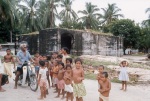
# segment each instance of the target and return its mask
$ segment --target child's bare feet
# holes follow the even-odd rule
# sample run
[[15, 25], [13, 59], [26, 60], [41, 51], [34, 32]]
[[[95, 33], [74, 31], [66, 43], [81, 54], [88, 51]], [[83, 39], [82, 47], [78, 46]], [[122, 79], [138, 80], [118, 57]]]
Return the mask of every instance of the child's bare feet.
[[58, 95], [54, 98], [59, 98], [59, 95]]
[[127, 90], [128, 89], [124, 89], [125, 93]]
[[124, 90], [122, 87], [120, 90]]
[[0, 88], [0, 92], [4, 92], [7, 91], [2, 88]]
[[38, 100], [44, 100], [44, 98], [40, 97], [39, 96]]
[[17, 89], [16, 85], [15, 87], [14, 85], [14, 89]]
[[66, 97], [62, 96], [61, 100], [62, 100]]

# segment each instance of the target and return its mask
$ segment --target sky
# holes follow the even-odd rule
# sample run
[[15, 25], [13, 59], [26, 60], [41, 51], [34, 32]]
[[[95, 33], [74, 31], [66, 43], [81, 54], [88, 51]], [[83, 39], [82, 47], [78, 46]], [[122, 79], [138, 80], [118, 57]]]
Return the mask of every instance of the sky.
[[[109, 4], [116, 3], [117, 7], [121, 9], [121, 11], [119, 13], [124, 15], [124, 18], [128, 18], [135, 21], [136, 23], [140, 23], [144, 20], [148, 19], [148, 13], [145, 13], [146, 9], [149, 8], [150, 8], [150, 0], [74, 0], [73, 2], [72, 9], [74, 9], [77, 13], [80, 10], [84, 10], [85, 8], [85, 4], [86, 2], [90, 2], [94, 5], [97, 5], [99, 9], [100, 8], [106, 8], [108, 4], [109, 2]], [[60, 8], [59, 7], [58, 12], [62, 10], [62, 8]], [[100, 13], [102, 13], [102, 10], [100, 10]], [[77, 15], [80, 16], [82, 15]], [[58, 24], [58, 21], [57, 22]]]

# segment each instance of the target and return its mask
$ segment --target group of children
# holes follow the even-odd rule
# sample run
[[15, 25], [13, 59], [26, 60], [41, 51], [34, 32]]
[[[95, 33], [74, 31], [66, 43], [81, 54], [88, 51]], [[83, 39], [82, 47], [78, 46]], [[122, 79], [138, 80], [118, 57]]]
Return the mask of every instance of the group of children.
[[[41, 56], [37, 53], [36, 53], [34, 58], [35, 64], [35, 68], [38, 80], [38, 85], [39, 83], [41, 93], [39, 98], [37, 99], [41, 100], [45, 98], [48, 93], [48, 86], [50, 89], [50, 78], [51, 76], [52, 86], [55, 90], [56, 91], [53, 93], [57, 93], [57, 96], [54, 98], [58, 98], [62, 95], [61, 99], [67, 98], [66, 99], [66, 101], [70, 101], [69, 100], [73, 101], [74, 97], [76, 98], [76, 101], [83, 101], [82, 97], [86, 95], [86, 92], [85, 87], [82, 81], [84, 80], [84, 71], [82, 67], [82, 62], [80, 58], [75, 59], [74, 62], [74, 64], [72, 58], [67, 54], [68, 50], [67, 48], [62, 48], [61, 54], [56, 52], [52, 53], [52, 56]], [[47, 83], [48, 81], [48, 85]]]
[[[57, 93], [56, 99], [57, 98], [59, 98], [62, 94], [62, 99], [66, 98], [66, 101], [70, 100], [73, 101], [74, 97], [76, 98], [76, 101], [83, 101], [83, 99], [82, 97], [86, 95], [86, 91], [85, 87], [83, 83], [84, 77], [84, 71], [82, 66], [82, 62], [80, 58], [75, 59], [74, 61], [74, 63], [72, 59], [68, 54], [68, 49], [64, 47], [60, 52], [53, 52], [51, 56], [41, 55], [38, 53], [37, 52], [34, 56], [34, 63], [36, 74], [38, 79], [38, 83], [40, 87], [40, 91], [41, 93], [39, 98], [37, 99], [41, 100], [45, 98], [48, 93], [48, 88], [50, 88], [50, 78], [48, 77], [51, 77], [52, 85], [53, 88], [55, 88], [55, 92], [53, 93]], [[99, 65], [99, 72], [97, 76], [98, 84], [98, 90], [100, 97], [99, 96], [99, 101], [108, 101], [109, 99], [109, 93], [111, 89], [111, 83], [109, 79], [108, 78], [108, 74], [109, 73], [105, 72], [104, 67], [102, 64], [100, 67]], [[122, 82], [122, 86], [121, 90], [127, 91], [127, 81], [129, 81], [129, 78], [127, 72], [127, 68], [128, 64], [126, 61], [122, 61], [120, 65], [121, 68], [119, 78]], [[6, 65], [9, 65], [11, 61], [12, 62], [14, 63], [14, 69], [15, 67], [15, 63], [13, 58], [11, 54], [10, 55], [11, 51], [10, 49], [6, 49], [7, 55], [4, 56], [4, 69], [6, 73], [7, 74], [11, 77], [12, 76], [8, 67], [11, 67]]]

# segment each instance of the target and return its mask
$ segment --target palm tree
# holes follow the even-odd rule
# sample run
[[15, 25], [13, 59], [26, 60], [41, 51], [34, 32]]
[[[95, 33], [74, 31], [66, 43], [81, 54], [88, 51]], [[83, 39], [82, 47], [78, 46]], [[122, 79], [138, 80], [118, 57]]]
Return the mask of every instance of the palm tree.
[[118, 14], [119, 10], [120, 11], [122, 10], [118, 8], [115, 3], [111, 4], [108, 4], [108, 8], [102, 8], [102, 9], [104, 13], [103, 15], [98, 18], [102, 18], [102, 20], [103, 18], [102, 23], [109, 24], [113, 21], [119, 18], [120, 17], [124, 17], [124, 15], [122, 14]]
[[60, 0], [45, 0], [43, 1], [39, 1], [39, 8], [37, 9], [39, 17], [43, 19], [41, 19], [43, 27], [43, 28], [47, 28], [48, 27], [53, 28], [55, 26], [55, 22], [56, 18], [58, 15], [57, 10], [58, 4]]
[[[143, 27], [150, 27], [150, 14], [149, 14], [148, 19], [144, 20], [142, 23]], [[145, 13], [149, 13], [150, 11], [150, 8], [147, 8], [145, 12]]]
[[26, 19], [25, 23], [26, 27], [29, 32], [32, 32], [38, 30], [39, 26], [40, 23], [36, 14], [36, 10], [35, 9], [37, 8], [38, 4], [39, 3], [35, 1], [37, 0], [24, 0], [24, 3], [27, 5], [21, 4], [19, 6], [22, 10], [24, 17], [25, 21]]
[[10, 40], [12, 43], [12, 32], [14, 28], [15, 24], [16, 23], [14, 23], [16, 19], [17, 21], [16, 11], [15, 13], [16, 7], [16, 0], [0, 0], [0, 22], [2, 22], [6, 24], [7, 24], [7, 30], [9, 30], [10, 34]]
[[86, 9], [82, 11], [78, 11], [78, 13], [82, 13], [84, 15], [78, 19], [80, 20], [80, 18], [83, 22], [83, 25], [84, 23], [87, 29], [91, 29], [93, 27], [95, 30], [99, 24], [99, 22], [97, 18], [99, 16], [101, 16], [101, 14], [97, 12], [101, 9], [97, 8], [97, 6], [95, 5], [90, 4], [92, 3], [86, 3], [85, 8], [86, 6]]
[[67, 22], [67, 23], [73, 20], [77, 19], [78, 16], [77, 15], [75, 11], [71, 8], [73, 1], [74, 0], [61, 0], [61, 7], [64, 9], [59, 13], [60, 17], [59, 15], [60, 19], [61, 20]]

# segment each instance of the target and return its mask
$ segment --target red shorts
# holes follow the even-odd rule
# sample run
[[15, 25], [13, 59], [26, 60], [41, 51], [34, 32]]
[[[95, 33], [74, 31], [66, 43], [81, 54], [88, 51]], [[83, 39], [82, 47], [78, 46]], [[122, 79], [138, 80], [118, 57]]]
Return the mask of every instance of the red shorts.
[[39, 85], [41, 87], [47, 87], [47, 80], [45, 80], [41, 79]]
[[58, 89], [64, 89], [65, 88], [65, 84], [64, 80], [61, 80], [57, 82]]

